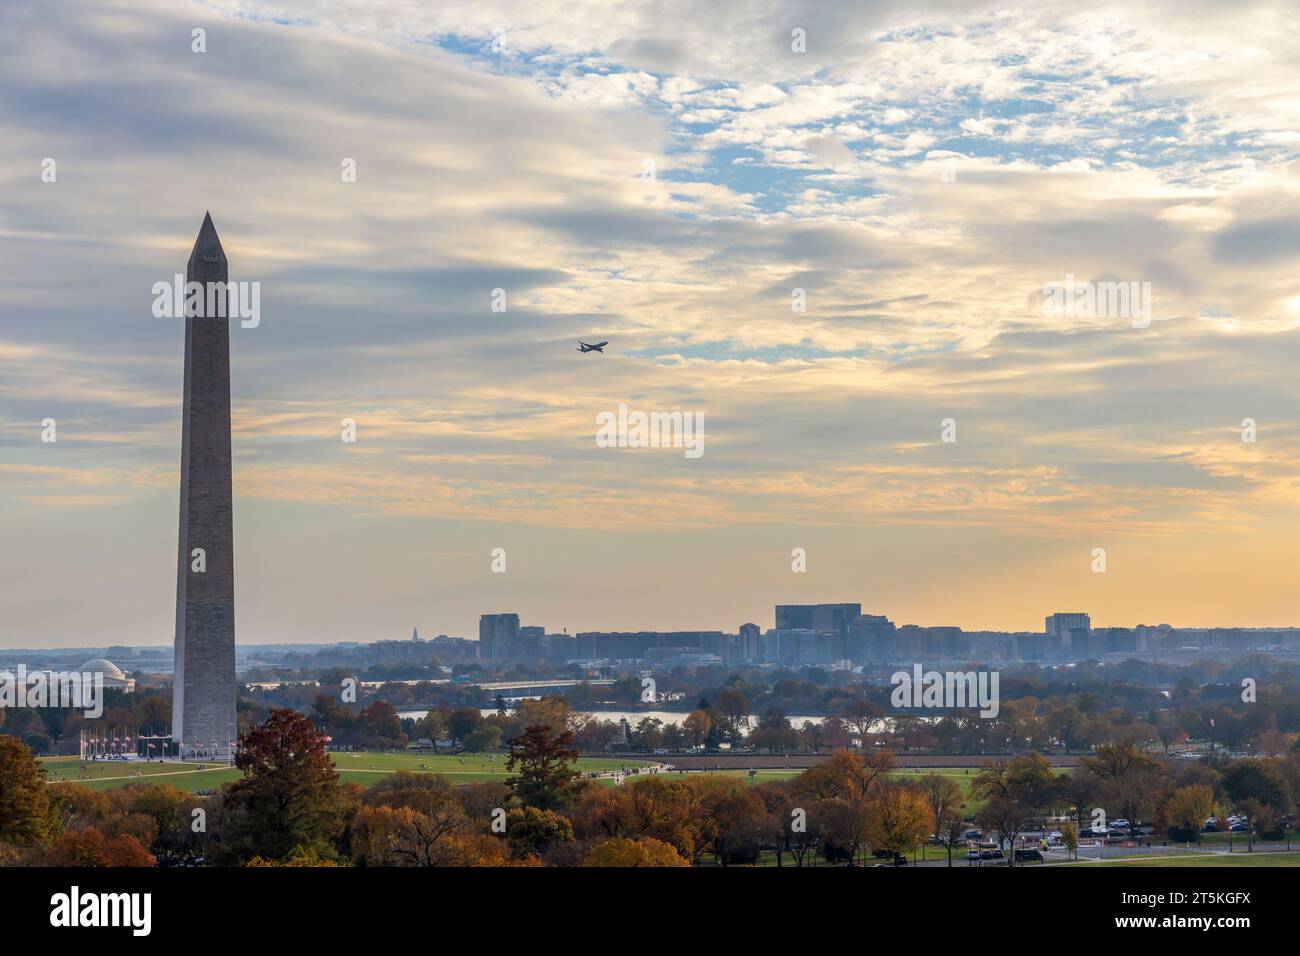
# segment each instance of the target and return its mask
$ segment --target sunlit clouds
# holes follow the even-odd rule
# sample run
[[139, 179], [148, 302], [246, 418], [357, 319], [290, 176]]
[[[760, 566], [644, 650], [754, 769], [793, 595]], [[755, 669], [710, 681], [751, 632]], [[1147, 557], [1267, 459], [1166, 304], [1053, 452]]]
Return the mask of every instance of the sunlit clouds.
[[[968, 3], [880, 4], [850, 12], [829, 4], [240, 2], [9, 5], [0, 19], [0, 535], [0, 573], [24, 594], [0, 605], [4, 643], [170, 642], [184, 323], [150, 315], [150, 286], [182, 269], [205, 210], [211, 210], [236, 279], [261, 282], [261, 326], [231, 329], [239, 640], [370, 640], [423, 631], [470, 635], [480, 612], [512, 609], [555, 630], [767, 626], [774, 602], [849, 599], [902, 622], [1029, 629], [1061, 604], [1108, 624], [1295, 625], [1294, 586], [1282, 571], [1300, 505], [1300, 272], [1300, 38], [1281, 4], [1043, 5], [999, 13]], [[620, 405], [704, 413], [708, 451], [696, 461], [662, 448], [598, 448], [595, 417]], [[1069, 276], [1082, 283], [1150, 282], [1152, 323], [1044, 309], [1044, 287]], [[96, 613], [66, 599], [114, 562]], [[488, 574], [489, 551], [514, 547], [508, 575]], [[1106, 576], [1089, 572], [1092, 547], [1111, 549]], [[791, 574], [788, 553], [808, 548], [809, 574]], [[605, 355], [577, 353], [577, 339], [611, 341]], [[190, 30], [207, 29], [208, 53], [191, 53]], [[58, 442], [40, 441], [45, 418], [58, 421]], [[41, 182], [45, 157], [58, 160], [57, 182]], [[791, 29], [806, 30], [807, 52], [791, 51]], [[357, 442], [340, 441], [343, 419], [356, 421]]]

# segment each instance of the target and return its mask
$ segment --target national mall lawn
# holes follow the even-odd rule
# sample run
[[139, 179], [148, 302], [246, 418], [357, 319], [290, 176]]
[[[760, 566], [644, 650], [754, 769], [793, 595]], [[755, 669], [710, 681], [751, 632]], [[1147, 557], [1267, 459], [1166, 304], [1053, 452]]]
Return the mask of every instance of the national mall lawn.
[[[190, 793], [217, 789], [224, 783], [238, 779], [243, 774], [228, 765], [209, 762], [147, 761], [83, 761], [76, 757], [50, 757], [39, 760], [50, 780], [79, 782], [93, 789], [109, 789], [136, 783], [164, 783]], [[331, 752], [342, 782], [353, 782], [368, 786], [397, 771], [437, 773], [446, 775], [453, 784], [506, 779], [509, 775], [504, 754], [483, 754], [443, 755], [377, 752]], [[581, 773], [617, 771], [649, 766], [646, 762], [603, 757], [581, 757], [575, 767]]]

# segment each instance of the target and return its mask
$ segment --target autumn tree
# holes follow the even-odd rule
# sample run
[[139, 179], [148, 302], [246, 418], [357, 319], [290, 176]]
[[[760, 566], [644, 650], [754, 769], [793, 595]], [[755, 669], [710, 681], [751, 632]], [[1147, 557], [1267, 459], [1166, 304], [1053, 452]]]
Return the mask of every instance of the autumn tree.
[[702, 815], [708, 822], [705, 835], [720, 865], [753, 865], [760, 859], [764, 846], [768, 844], [770, 835], [768, 816], [763, 800], [752, 788], [732, 778], [714, 778], [703, 783], [712, 785], [706, 788], [702, 802]]
[[521, 804], [542, 809], [557, 809], [567, 806], [572, 797], [578, 775], [573, 766], [579, 755], [573, 747], [573, 734], [566, 730], [557, 735], [552, 727], [545, 725], [531, 725], [526, 728], [521, 735], [508, 741], [509, 755], [506, 768], [516, 775], [506, 781]]
[[739, 724], [740, 719], [749, 715], [749, 705], [745, 693], [739, 687], [731, 686], [720, 691], [716, 700], [716, 708], [733, 724]]
[[329, 858], [322, 858], [315, 849], [307, 849], [299, 846], [285, 860], [269, 860], [259, 856], [251, 858], [244, 866], [252, 868], [331, 868], [342, 866], [339, 862]]
[[1240, 803], [1253, 798], [1263, 804], [1281, 810], [1289, 810], [1287, 784], [1277, 762], [1269, 759], [1253, 758], [1235, 761], [1224, 771], [1222, 781], [1224, 789], [1231, 801]]
[[697, 747], [702, 745], [708, 737], [712, 725], [712, 721], [707, 710], [698, 709], [689, 713], [682, 723], [682, 727], [687, 739], [693, 747]]
[[893, 767], [893, 756], [887, 752], [858, 755], [844, 749], [833, 751], [830, 758], [804, 771], [795, 779], [795, 790], [816, 799], [840, 798], [853, 802], [864, 801], [878, 781], [882, 781]]
[[963, 837], [966, 828], [962, 811], [965, 803], [960, 787], [955, 780], [942, 773], [929, 773], [922, 776], [919, 790], [924, 796], [935, 824], [935, 835], [947, 851], [948, 865], [952, 866], [952, 852], [954, 847]]
[[1084, 714], [1070, 702], [1049, 705], [1047, 716], [1047, 728], [1062, 741], [1067, 754], [1081, 745], [1087, 720]]
[[434, 816], [420, 812], [408, 806], [393, 807], [382, 805], [360, 808], [352, 822], [352, 850], [355, 861], [366, 866], [432, 867], [448, 865], [450, 861], [449, 836], [464, 819], [462, 815], [445, 813]]
[[494, 809], [506, 806], [513, 796], [512, 790], [508, 785], [497, 780], [487, 780], [456, 787], [455, 794], [468, 818], [478, 827], [486, 831], [487, 824]]
[[705, 838], [702, 825], [700, 779], [669, 778], [664, 775], [654, 775], [644, 779], [628, 782], [621, 787], [624, 830], [628, 835], [652, 837], [672, 845], [683, 858], [692, 861], [705, 851]]
[[818, 844], [818, 835], [805, 807], [797, 805], [808, 801], [797, 801], [790, 783], [783, 781], [768, 781], [754, 788], [766, 812], [767, 841], [776, 851], [778, 867], [782, 866], [784, 854], [789, 853], [798, 867], [802, 866], [809, 850], [815, 849]]
[[1027, 756], [987, 763], [973, 782], [972, 793], [986, 802], [977, 815], [981, 824], [997, 831], [1001, 842], [1008, 843], [1007, 866], [1014, 866], [1014, 845], [1016, 837], [1026, 828], [1030, 820], [1046, 808], [1055, 791], [1055, 782], [1050, 765], [1041, 754], [1034, 753]]
[[532, 806], [527, 806], [521, 809], [512, 809], [506, 815], [506, 840], [514, 857], [520, 859], [532, 856], [542, 858], [556, 845], [574, 841], [574, 828], [570, 820], [552, 810], [545, 810]]
[[883, 787], [875, 798], [867, 839], [874, 850], [905, 856], [923, 844], [934, 829], [934, 816], [925, 795], [916, 788], [900, 784]]
[[856, 805], [840, 797], [816, 800], [808, 809], [810, 822], [818, 836], [818, 850], [821, 856], [832, 863], [845, 863], [853, 861], [867, 839], [870, 821], [868, 800]]
[[60, 867], [150, 867], [155, 865], [155, 859], [134, 837], [124, 834], [109, 839], [95, 826], [60, 834], [42, 855], [42, 863], [47, 866]]
[[615, 838], [598, 844], [587, 855], [583, 865], [590, 867], [689, 867], [690, 863], [680, 855], [672, 845], [651, 837], [642, 837], [637, 839]]
[[553, 736], [559, 736], [565, 733], [575, 734], [585, 721], [585, 716], [575, 711], [567, 698], [558, 695], [531, 699], [525, 699], [520, 701], [516, 714], [520, 726], [527, 727], [541, 725], [546, 726]]
[[1188, 842], [1195, 838], [1199, 844], [1203, 823], [1212, 815], [1214, 804], [1214, 791], [1210, 786], [1203, 784], [1195, 784], [1176, 789], [1165, 804], [1164, 813], [1171, 839]]
[[1062, 836], [1061, 837], [1062, 843], [1067, 850], [1067, 855], [1077, 859], [1077, 851], [1079, 843], [1079, 828], [1076, 822], [1072, 820], [1064, 823], [1060, 828]]
[[364, 791], [362, 801], [371, 806], [408, 807], [426, 814], [441, 812], [461, 812], [461, 805], [456, 789], [445, 775], [434, 773], [412, 773], [405, 770], [388, 774]]
[[1090, 811], [1095, 805], [1101, 791], [1101, 784], [1095, 776], [1085, 772], [1077, 771], [1061, 775], [1057, 780], [1057, 791], [1059, 800], [1065, 805], [1073, 809], [1074, 820], [1080, 827], [1089, 817]]
[[845, 705], [842, 715], [843, 722], [849, 729], [854, 734], [860, 739], [862, 748], [866, 748], [867, 738], [872, 729], [884, 716], [884, 709], [864, 696], [859, 696]]
[[48, 797], [43, 770], [34, 757], [30, 749], [14, 736], [0, 736], [0, 843], [8, 843], [17, 846], [29, 846], [44, 840], [48, 827]]
[[[429, 866], [448, 865], [450, 835], [460, 830], [469, 831], [471, 824], [456, 790], [444, 775], [398, 772], [388, 776], [363, 793], [361, 800], [367, 808], [411, 811], [415, 816], [408, 814], [384, 815], [359, 811], [350, 823], [352, 856], [364, 865]], [[376, 862], [390, 858], [392, 863]]]
[[936, 822], [936, 835], [940, 842], [946, 850], [948, 867], [952, 866], [952, 856], [954, 848], [963, 844], [968, 827], [962, 812], [962, 805], [946, 807]]
[[465, 707], [453, 710], [447, 718], [446, 731], [453, 742], [460, 743], [484, 721], [479, 709], [472, 707]]
[[1080, 763], [1083, 771], [1097, 779], [1100, 785], [1098, 797], [1107, 813], [1107, 818], [1128, 818], [1131, 830], [1136, 828], [1140, 821], [1154, 816], [1157, 798], [1164, 787], [1164, 777], [1157, 759], [1140, 748], [1131, 738], [1118, 743], [1098, 746], [1093, 755], [1082, 757]]
[[500, 745], [502, 734], [500, 726], [492, 723], [484, 722], [466, 736], [464, 740], [464, 750], [471, 753], [482, 753], [497, 750]]
[[194, 811], [204, 806], [202, 799], [167, 785], [136, 786], [117, 791], [126, 803], [125, 809], [131, 813], [145, 816], [152, 821], [153, 838], [148, 848], [160, 866], [194, 865], [203, 853], [201, 836], [193, 830]]
[[365, 730], [365, 745], [381, 749], [400, 749], [405, 747], [408, 741], [407, 735], [403, 732], [400, 718], [394, 705], [388, 701], [376, 700], [361, 710], [360, 717]]
[[660, 747], [663, 739], [663, 724], [660, 719], [649, 717], [642, 717], [637, 723], [631, 735], [631, 744], [634, 749], [645, 751], [654, 751]]
[[809, 801], [809, 817], [818, 831], [822, 855], [833, 862], [844, 862], [852, 859], [866, 839], [872, 808], [871, 804], [876, 788], [882, 785], [893, 765], [892, 755], [886, 752], [859, 755], [846, 750], [837, 750], [825, 761], [803, 772], [794, 780], [794, 790], [799, 799]]
[[428, 711], [425, 717], [417, 721], [415, 725], [415, 732], [417, 737], [427, 737], [436, 751], [438, 741], [448, 735], [448, 715], [446, 711], [434, 708]]
[[276, 709], [265, 722], [241, 736], [235, 763], [245, 777], [224, 789], [212, 815], [216, 818], [209, 834], [211, 848], [219, 863], [243, 861], [255, 856], [283, 860], [298, 846], [323, 850], [343, 832], [342, 803], [337, 774], [325, 748], [323, 734], [305, 717], [292, 710]]

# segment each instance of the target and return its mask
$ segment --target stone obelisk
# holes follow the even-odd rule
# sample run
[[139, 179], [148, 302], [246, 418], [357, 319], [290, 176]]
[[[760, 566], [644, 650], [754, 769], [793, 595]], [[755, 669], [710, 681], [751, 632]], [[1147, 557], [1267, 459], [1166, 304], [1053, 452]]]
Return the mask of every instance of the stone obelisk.
[[[186, 277], [187, 300], [193, 283], [203, 286], [203, 315], [186, 308], [185, 356], [180, 491], [179, 546], [173, 695], [172, 735], [181, 755], [227, 756], [235, 736], [235, 655], [229, 339], [229, 298], [208, 295], [208, 283], [228, 283], [228, 263], [210, 215], [206, 215], [189, 259]], [[208, 314], [207, 304], [215, 301], [218, 307]]]

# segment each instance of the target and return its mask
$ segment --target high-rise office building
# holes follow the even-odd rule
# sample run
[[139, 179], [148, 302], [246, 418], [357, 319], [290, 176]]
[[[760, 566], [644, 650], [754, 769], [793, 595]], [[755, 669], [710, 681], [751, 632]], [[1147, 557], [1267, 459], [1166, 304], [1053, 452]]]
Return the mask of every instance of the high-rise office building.
[[1045, 618], [1045, 632], [1062, 638], [1066, 637], [1071, 629], [1076, 628], [1091, 629], [1090, 617], [1087, 613], [1075, 612], [1057, 612]]
[[659, 652], [654, 656], [662, 658], [664, 649], [673, 649], [684, 654], [706, 654], [724, 660], [726, 655], [727, 635], [720, 631], [688, 631], [684, 632], [582, 632], [577, 635], [577, 656], [583, 660], [643, 660], [649, 657], [648, 653], [652, 648]]
[[481, 614], [479, 632], [479, 657], [483, 659], [505, 659], [509, 657], [512, 648], [518, 640], [520, 628], [518, 613]]
[[789, 630], [802, 629], [834, 634], [836, 639], [832, 654], [835, 659], [848, 657], [849, 630], [854, 621], [861, 615], [861, 605], [857, 603], [841, 603], [837, 604], [795, 605], [775, 605], [775, 626], [777, 630]]
[[1044, 638], [1039, 644], [1037, 660], [1056, 660], [1064, 658], [1079, 659], [1081, 648], [1071, 648], [1071, 632], [1079, 628], [1087, 632], [1091, 630], [1090, 618], [1089, 614], [1078, 612], [1058, 612], [1045, 618]]
[[857, 665], [869, 661], [882, 662], [894, 659], [896, 651], [896, 627], [885, 615], [858, 615], [850, 625], [845, 657]]
[[796, 666], [801, 664], [824, 663], [834, 659], [832, 648], [835, 638], [833, 634], [817, 632], [807, 628], [775, 628], [766, 632], [762, 639], [762, 662]]

